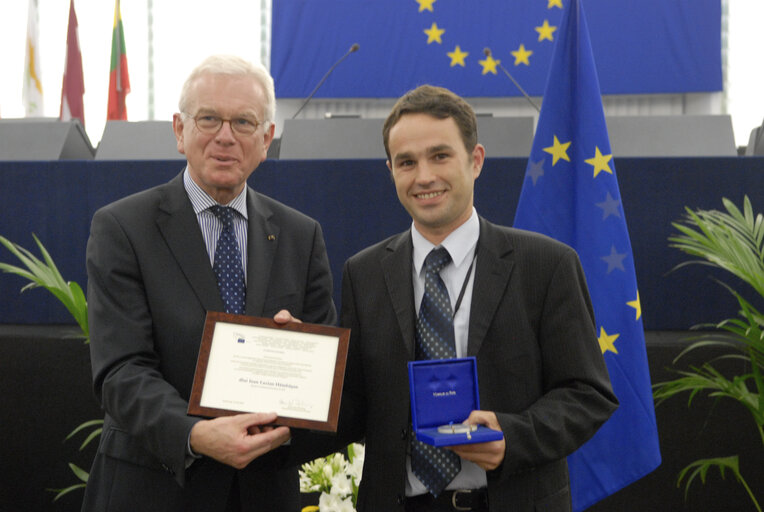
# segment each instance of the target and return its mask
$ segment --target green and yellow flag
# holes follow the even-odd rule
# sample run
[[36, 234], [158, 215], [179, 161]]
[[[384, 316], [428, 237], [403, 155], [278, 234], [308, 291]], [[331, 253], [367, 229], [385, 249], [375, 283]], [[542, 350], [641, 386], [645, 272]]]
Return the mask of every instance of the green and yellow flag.
[[120, 10], [120, 0], [116, 0], [112, 41], [108, 105], [107, 120], [127, 120], [127, 114], [125, 100], [127, 95], [130, 91], [130, 87], [124, 35], [123, 27]]

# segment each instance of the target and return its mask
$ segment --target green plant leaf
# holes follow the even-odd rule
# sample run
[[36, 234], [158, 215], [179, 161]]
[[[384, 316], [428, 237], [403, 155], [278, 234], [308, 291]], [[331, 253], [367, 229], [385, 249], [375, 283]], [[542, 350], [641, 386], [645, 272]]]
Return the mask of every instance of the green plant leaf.
[[684, 221], [671, 223], [681, 234], [669, 237], [670, 246], [706, 260], [701, 264], [709, 264], [728, 271], [750, 284], [760, 295], [764, 295], [764, 216], [760, 214], [754, 216], [748, 196], [744, 197], [744, 214], [730, 200], [722, 198], [727, 212], [704, 210], [693, 211], [687, 208]]
[[89, 477], [89, 473], [76, 465], [72, 463], [68, 463], [70, 468], [77, 478], [81, 480], [82, 482], [87, 483]]
[[699, 477], [704, 486], [710, 469], [715, 468], [719, 470], [720, 476], [724, 479], [726, 470], [729, 470], [735, 477], [738, 482], [744, 487], [757, 511], [762, 512], [761, 508], [752, 491], [740, 472], [739, 465], [739, 458], [736, 454], [735, 456], [701, 459], [694, 461], [680, 471], [677, 480], [677, 487], [680, 487], [683, 480], [687, 478], [685, 489], [685, 500], [687, 500], [691, 484]]
[[[688, 407], [701, 392], [716, 400], [724, 398], [733, 399], [748, 410], [754, 419], [763, 445], [764, 441], [764, 325], [764, 316], [740, 293], [727, 284], [719, 283], [737, 299], [740, 308], [738, 316], [722, 320], [710, 326], [718, 332], [699, 336], [675, 358], [674, 365], [689, 352], [712, 347], [726, 351], [697, 367], [693, 366], [686, 370], [674, 370], [678, 376], [675, 380], [657, 383], [653, 387], [653, 395], [657, 405], [679, 393], [688, 393]], [[670, 246], [696, 258], [675, 266], [674, 270], [693, 264], [715, 267], [736, 276], [753, 289], [760, 298], [764, 298], [764, 214], [754, 214], [750, 199], [744, 196], [742, 212], [730, 199], [723, 198], [722, 202], [726, 211], [685, 209], [685, 218], [672, 224], [678, 233], [669, 237]], [[717, 468], [723, 478], [728, 470], [745, 489], [757, 510], [761, 509], [752, 491], [740, 473], [738, 456], [697, 460], [686, 467], [679, 473], [677, 485], [686, 479], [685, 500], [691, 484], [699, 478], [704, 485], [710, 468]], [[723, 360], [741, 361], [739, 373], [725, 376], [711, 364]], [[708, 323], [694, 328], [709, 328]]]
[[103, 420], [99, 419], [95, 419], [97, 420], [92, 420], [84, 422], [78, 426], [68, 434], [65, 440], [67, 440], [71, 438], [79, 432], [85, 429], [90, 427], [99, 426], [103, 425]]
[[101, 428], [97, 428], [90, 433], [83, 442], [80, 447], [81, 452], [93, 439], [94, 439], [101, 435], [103, 429]]
[[12, 242], [4, 237], [0, 236], [0, 243], [20, 261], [24, 268], [0, 262], [0, 268], [3, 272], [15, 274], [29, 281], [20, 291], [22, 292], [38, 287], [45, 288], [63, 304], [67, 309], [79, 327], [86, 342], [89, 338], [87, 310], [87, 302], [84, 293], [79, 285], [74, 282], [67, 283], [61, 275], [49, 253], [37, 236], [33, 234], [33, 238], [43, 258], [42, 261], [28, 250]]
[[[84, 292], [76, 282], [66, 282], [61, 275], [51, 256], [37, 236], [33, 234], [34, 239], [43, 259], [39, 259], [26, 249], [0, 236], [0, 244], [18, 259], [24, 268], [0, 262], [0, 270], [6, 273], [16, 274], [30, 282], [21, 288], [21, 293], [39, 287], [45, 288], [65, 306], [79, 327], [85, 342], [89, 342], [87, 302]], [[47, 489], [56, 493], [54, 501], [69, 493], [79, 489], [84, 488], [89, 476], [88, 472], [69, 462], [70, 469], [82, 483], [77, 484], [61, 489]], [[93, 420], [81, 424], [70, 433], [66, 439], [70, 438], [84, 429], [93, 428], [80, 447], [80, 451], [102, 433], [103, 420]]]
[[57, 494], [53, 499], [54, 503], [56, 501], [65, 495], [73, 491], [80, 489], [84, 489], [87, 485], [83, 483], [78, 483], [80, 484], [75, 484], [66, 488], [60, 489], [45, 489], [50, 492], [56, 492]]

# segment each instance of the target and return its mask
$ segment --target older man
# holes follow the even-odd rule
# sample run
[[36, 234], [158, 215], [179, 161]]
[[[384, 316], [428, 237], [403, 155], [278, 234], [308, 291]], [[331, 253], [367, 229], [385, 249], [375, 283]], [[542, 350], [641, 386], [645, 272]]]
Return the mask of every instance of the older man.
[[291, 437], [288, 427], [270, 427], [276, 414], [259, 413], [204, 420], [186, 414], [206, 311], [223, 311], [288, 320], [291, 315], [311, 323], [335, 323], [336, 311], [332, 301], [332, 282], [321, 228], [316, 221], [247, 187], [246, 180], [263, 160], [273, 138], [275, 102], [273, 80], [264, 68], [230, 56], [209, 57], [191, 73], [184, 85], [173, 125], [179, 151], [187, 156], [186, 169], [168, 183], [118, 201], [99, 210], [93, 218], [87, 252], [91, 353], [95, 391], [106, 413], [103, 433], [87, 486], [83, 511], [298, 510], [299, 488], [296, 468], [283, 470], [284, 448], [276, 449]]

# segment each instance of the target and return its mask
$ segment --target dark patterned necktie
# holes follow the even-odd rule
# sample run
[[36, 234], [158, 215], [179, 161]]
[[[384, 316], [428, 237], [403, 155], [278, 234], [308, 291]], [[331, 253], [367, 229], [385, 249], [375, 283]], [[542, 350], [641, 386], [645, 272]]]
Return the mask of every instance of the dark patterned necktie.
[[221, 222], [223, 228], [216, 245], [213, 268], [217, 280], [219, 291], [227, 313], [243, 314], [246, 296], [246, 288], [241, 256], [233, 225], [234, 209], [216, 205], [209, 208], [212, 212]]
[[[425, 260], [425, 287], [416, 327], [416, 360], [452, 358], [456, 356], [452, 309], [447, 289], [439, 274], [440, 270], [452, 260], [446, 248], [432, 249]], [[460, 459], [455, 453], [420, 442], [412, 436], [411, 447], [411, 461], [412, 471], [434, 496], [438, 496], [460, 471]]]

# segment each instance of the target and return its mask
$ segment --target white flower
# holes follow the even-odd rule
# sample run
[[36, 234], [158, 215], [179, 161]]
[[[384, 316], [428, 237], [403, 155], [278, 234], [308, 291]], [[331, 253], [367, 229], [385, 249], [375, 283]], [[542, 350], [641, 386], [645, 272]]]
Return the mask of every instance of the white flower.
[[353, 507], [352, 499], [350, 497], [343, 499], [340, 503], [340, 508], [339, 506], [338, 512], [356, 512], [354, 505]]
[[319, 508], [321, 512], [354, 512], [354, 509], [351, 498], [347, 498], [343, 499], [336, 495], [323, 493], [319, 500]]
[[365, 456], [365, 450], [364, 445], [358, 443], [352, 444], [353, 450], [353, 455], [351, 463], [347, 466], [347, 474], [352, 477], [357, 485], [360, 484]]
[[351, 477], [343, 473], [338, 473], [333, 476], [331, 480], [331, 494], [337, 495], [343, 497], [347, 496], [352, 494], [353, 490], [352, 482]]
[[303, 464], [299, 472], [300, 478], [300, 491], [304, 493], [321, 492], [319, 500], [319, 512], [355, 512], [354, 502], [357, 497], [358, 487], [360, 483], [365, 451], [363, 444], [354, 443], [347, 447], [349, 462], [342, 453], [337, 453]]

